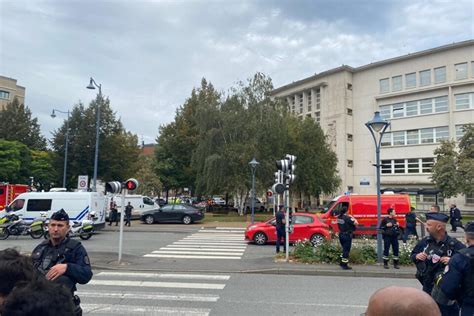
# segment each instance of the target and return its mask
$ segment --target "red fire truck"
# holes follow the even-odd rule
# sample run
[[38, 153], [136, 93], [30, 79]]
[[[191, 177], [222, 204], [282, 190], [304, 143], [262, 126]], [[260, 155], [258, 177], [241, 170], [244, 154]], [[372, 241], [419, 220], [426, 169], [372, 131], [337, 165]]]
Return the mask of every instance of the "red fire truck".
[[2, 210], [9, 204], [20, 194], [28, 191], [29, 186], [28, 185], [4, 183], [0, 182], [0, 210]]

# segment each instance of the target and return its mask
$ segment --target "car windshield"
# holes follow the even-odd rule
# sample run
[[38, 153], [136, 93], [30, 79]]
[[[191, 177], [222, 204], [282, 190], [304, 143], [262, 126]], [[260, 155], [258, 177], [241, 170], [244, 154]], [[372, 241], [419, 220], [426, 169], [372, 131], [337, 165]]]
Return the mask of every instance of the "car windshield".
[[322, 211], [321, 209], [321, 213], [325, 213], [329, 211], [330, 208], [331, 210], [331, 207], [337, 202], [334, 200], [332, 200], [328, 202], [324, 205]]

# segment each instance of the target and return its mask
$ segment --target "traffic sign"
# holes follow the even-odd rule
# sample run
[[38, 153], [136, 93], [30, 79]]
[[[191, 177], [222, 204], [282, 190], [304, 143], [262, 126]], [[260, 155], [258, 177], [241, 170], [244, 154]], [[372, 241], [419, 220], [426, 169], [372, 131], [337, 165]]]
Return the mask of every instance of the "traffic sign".
[[272, 190], [268, 190], [266, 194], [268, 198], [270, 198], [274, 195], [273, 194]]
[[78, 178], [78, 189], [81, 190], [87, 190], [88, 182], [88, 176], [86, 175], [79, 175]]

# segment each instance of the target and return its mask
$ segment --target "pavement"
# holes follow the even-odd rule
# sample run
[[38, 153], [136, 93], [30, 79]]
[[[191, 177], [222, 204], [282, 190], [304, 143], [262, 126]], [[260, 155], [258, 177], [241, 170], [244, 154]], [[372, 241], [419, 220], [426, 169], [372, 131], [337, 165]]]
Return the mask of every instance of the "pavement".
[[[117, 261], [117, 252], [90, 252], [93, 268], [101, 270], [115, 269], [142, 272], [148, 272], [152, 271], [159, 272], [216, 273], [248, 273], [294, 275], [310, 275], [356, 277], [399, 278], [414, 279], [416, 270], [414, 266], [402, 266], [398, 271], [391, 266], [387, 271], [381, 264], [369, 265], [352, 265], [353, 269], [346, 271], [341, 269], [338, 265], [330, 264], [305, 264], [277, 258], [272, 254], [267, 253], [261, 256], [251, 256], [235, 262], [227, 262], [216, 269], [214, 264], [210, 266], [208, 260], [196, 260], [191, 263], [182, 260], [170, 259], [152, 259], [123, 253], [121, 263]], [[239, 222], [223, 222], [197, 223], [189, 226], [169, 224], [160, 224], [148, 225], [133, 221], [131, 227], [124, 227], [125, 231], [149, 233], [154, 232], [173, 232], [177, 231], [184, 232], [195, 232], [197, 228], [234, 227], [245, 227], [247, 223]], [[106, 226], [103, 232], [119, 232], [118, 226]], [[462, 232], [456, 235], [462, 236]]]

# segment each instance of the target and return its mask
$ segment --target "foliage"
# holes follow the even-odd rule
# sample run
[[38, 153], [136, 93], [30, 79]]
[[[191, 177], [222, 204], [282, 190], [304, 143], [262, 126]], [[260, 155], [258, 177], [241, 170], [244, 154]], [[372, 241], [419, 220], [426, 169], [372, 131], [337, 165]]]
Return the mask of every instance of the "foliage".
[[139, 168], [136, 174], [136, 179], [140, 182], [136, 193], [148, 196], [158, 196], [162, 189], [162, 184], [159, 178], [154, 171], [154, 168], [156, 164], [155, 157], [143, 156], [139, 158]]
[[58, 173], [63, 174], [61, 168], [61, 172], [53, 167], [53, 155], [51, 152], [43, 151], [37, 151], [33, 150], [31, 153], [31, 163], [29, 169], [29, 175], [33, 177], [37, 190], [49, 190], [50, 186], [58, 176]]
[[32, 118], [31, 110], [23, 104], [20, 104], [16, 96], [13, 101], [7, 104], [3, 110], [0, 110], [0, 129], [0, 139], [20, 142], [32, 149], [39, 150], [46, 150], [46, 140], [40, 133], [40, 127], [37, 118]]
[[460, 191], [465, 194], [474, 194], [474, 125], [470, 124], [463, 127], [464, 134], [459, 143], [458, 175], [458, 178], [460, 182]]

